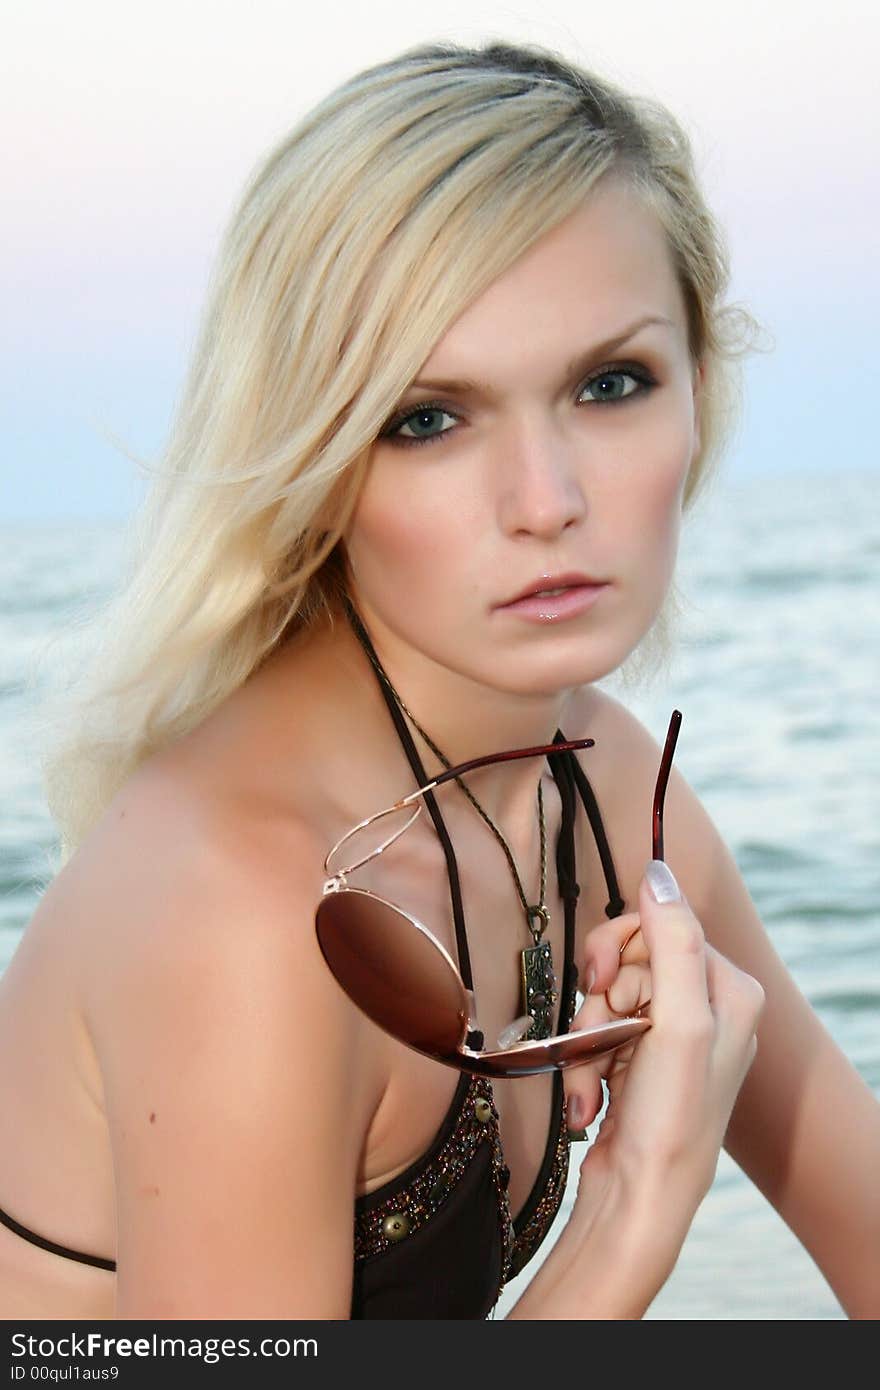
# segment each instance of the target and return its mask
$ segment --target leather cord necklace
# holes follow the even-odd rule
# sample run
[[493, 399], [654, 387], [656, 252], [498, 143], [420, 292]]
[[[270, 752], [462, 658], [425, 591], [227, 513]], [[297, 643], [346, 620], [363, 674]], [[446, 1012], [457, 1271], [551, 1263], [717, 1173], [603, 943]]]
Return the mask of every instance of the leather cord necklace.
[[[546, 831], [542, 787], [539, 777], [537, 792], [541, 855], [541, 876], [540, 901], [532, 906], [528, 903], [512, 853], [502, 834], [461, 778], [455, 777], [456, 782], [489, 827], [504, 850], [526, 917], [526, 922], [533, 944], [520, 951], [521, 1016], [503, 1035], [503, 1047], [518, 1039], [539, 1039], [549, 1037], [552, 1031], [552, 1007], [558, 998], [557, 979], [554, 969], [550, 942], [543, 939], [550, 921], [550, 914], [545, 902], [546, 890]], [[344, 604], [352, 627], [374, 668], [398, 705], [446, 769], [453, 766], [412, 714], [393, 685], [349, 599], [345, 595]], [[533, 1020], [526, 1028], [526, 1018]]]

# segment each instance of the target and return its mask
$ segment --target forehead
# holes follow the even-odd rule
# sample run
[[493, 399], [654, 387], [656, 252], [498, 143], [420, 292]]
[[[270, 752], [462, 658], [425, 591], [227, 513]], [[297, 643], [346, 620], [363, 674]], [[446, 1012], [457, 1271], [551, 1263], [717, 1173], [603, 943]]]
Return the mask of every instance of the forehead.
[[487, 350], [500, 362], [507, 353], [522, 360], [530, 343], [537, 353], [555, 344], [586, 346], [619, 333], [624, 326], [648, 314], [666, 315], [686, 339], [686, 311], [664, 228], [658, 218], [635, 191], [618, 180], [608, 180], [591, 192], [577, 210], [540, 238], [464, 310], [438, 342], [424, 364], [434, 374], [465, 371], [474, 354], [484, 357]]

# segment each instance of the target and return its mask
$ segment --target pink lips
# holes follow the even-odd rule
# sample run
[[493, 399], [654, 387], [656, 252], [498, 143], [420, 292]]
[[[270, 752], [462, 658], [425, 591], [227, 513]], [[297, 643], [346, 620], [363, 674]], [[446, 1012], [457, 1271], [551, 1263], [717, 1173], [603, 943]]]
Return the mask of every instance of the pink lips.
[[535, 594], [541, 591], [582, 586], [596, 586], [606, 582], [583, 572], [565, 572], [555, 573], [543, 572], [510, 599], [504, 602], [503, 607]]
[[532, 594], [501, 606], [496, 611], [515, 615], [532, 621], [545, 622], [555, 622], [587, 611], [609, 586], [605, 582], [592, 584], [579, 584], [568, 587], [559, 595]]

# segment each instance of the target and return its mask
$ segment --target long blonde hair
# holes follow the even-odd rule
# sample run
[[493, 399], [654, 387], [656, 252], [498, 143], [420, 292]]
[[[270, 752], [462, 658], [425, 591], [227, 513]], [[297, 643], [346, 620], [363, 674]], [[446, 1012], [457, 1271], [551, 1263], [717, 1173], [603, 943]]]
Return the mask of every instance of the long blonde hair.
[[[42, 765], [49, 808], [61, 832], [61, 865], [77, 848], [128, 776], [153, 752], [196, 726], [256, 669], [283, 637], [330, 617], [341, 581], [339, 539], [356, 505], [372, 442], [436, 342], [467, 305], [540, 236], [571, 213], [609, 172], [632, 182], [662, 221], [686, 304], [692, 360], [704, 364], [700, 454], [686, 483], [685, 507], [704, 489], [736, 418], [740, 394], [737, 367], [755, 323], [742, 308], [723, 304], [729, 271], [724, 241], [698, 187], [688, 137], [664, 106], [630, 94], [541, 46], [494, 43], [475, 48], [446, 43], [420, 46], [352, 77], [313, 108], [258, 166], [247, 184], [221, 242], [191, 363], [160, 463], [148, 466], [151, 491], [128, 529], [128, 565], [122, 583], [98, 610], [82, 616], [76, 634], [82, 654], [46, 701], [47, 727], [56, 731]], [[664, 646], [668, 603], [654, 629], [654, 654]]]

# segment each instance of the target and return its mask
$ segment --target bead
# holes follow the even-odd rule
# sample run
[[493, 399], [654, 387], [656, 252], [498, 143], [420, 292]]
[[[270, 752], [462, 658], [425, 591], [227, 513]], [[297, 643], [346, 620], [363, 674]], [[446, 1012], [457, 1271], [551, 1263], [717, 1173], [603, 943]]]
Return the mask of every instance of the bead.
[[505, 1163], [501, 1168], [499, 1174], [499, 1179], [503, 1190], [508, 1189], [510, 1178], [510, 1169]]
[[388, 1240], [396, 1241], [401, 1239], [408, 1234], [411, 1224], [409, 1217], [405, 1213], [395, 1211], [386, 1216], [382, 1223], [383, 1234]]
[[491, 1102], [480, 1096], [474, 1103], [474, 1110], [477, 1120], [483, 1123], [488, 1122], [492, 1114]]
[[438, 1178], [431, 1189], [429, 1195], [431, 1201], [436, 1203], [440, 1201], [446, 1196], [452, 1185], [452, 1175], [447, 1172], [443, 1172]]

